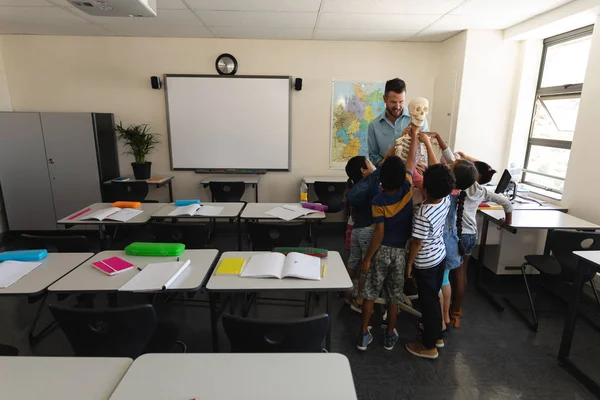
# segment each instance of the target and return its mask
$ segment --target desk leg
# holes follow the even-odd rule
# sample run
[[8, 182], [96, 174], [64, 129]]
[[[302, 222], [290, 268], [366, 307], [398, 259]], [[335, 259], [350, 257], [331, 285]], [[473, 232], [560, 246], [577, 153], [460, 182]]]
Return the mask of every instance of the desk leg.
[[169, 198], [171, 203], [174, 202], [173, 191], [173, 187], [172, 185], [173, 179], [171, 179], [168, 184]]
[[329, 317], [329, 326], [327, 331], [326, 340], [326, 350], [330, 352], [331, 350], [331, 338], [332, 322], [332, 318], [330, 314], [330, 302], [331, 292], [327, 290], [326, 295], [326, 313]]
[[242, 242], [241, 223], [241, 218], [242, 217], [238, 216], [237, 221], [237, 227], [238, 245], [238, 251], [242, 251]]
[[212, 339], [213, 351], [219, 353], [218, 332], [218, 316], [217, 305], [216, 294], [212, 292], [209, 292], [210, 313], [211, 317], [211, 327]]
[[258, 188], [258, 184], [254, 184], [255, 192], [255, 200], [257, 204], [259, 202], [258, 198], [259, 200]]
[[489, 219], [484, 218], [481, 237], [479, 250], [477, 271], [476, 278], [476, 287], [480, 294], [484, 296], [493, 307], [498, 311], [502, 312], [504, 308], [494, 294], [484, 285], [482, 281], [484, 269], [484, 260], [486, 248], [487, 241], [487, 237], [489, 225]]
[[28, 338], [30, 343], [36, 342], [52, 331], [57, 325], [56, 321], [54, 321], [44, 328], [37, 334], [34, 333], [47, 300], [48, 294], [47, 290], [42, 299], [37, 311], [32, 325], [28, 333]]

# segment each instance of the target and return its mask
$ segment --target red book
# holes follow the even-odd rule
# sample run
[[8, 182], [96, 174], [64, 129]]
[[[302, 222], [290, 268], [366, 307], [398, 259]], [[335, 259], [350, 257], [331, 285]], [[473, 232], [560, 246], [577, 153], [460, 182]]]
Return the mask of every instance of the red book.
[[118, 257], [112, 257], [107, 259], [98, 261], [92, 263], [92, 266], [102, 272], [110, 276], [118, 274], [126, 271], [134, 267], [134, 265]]

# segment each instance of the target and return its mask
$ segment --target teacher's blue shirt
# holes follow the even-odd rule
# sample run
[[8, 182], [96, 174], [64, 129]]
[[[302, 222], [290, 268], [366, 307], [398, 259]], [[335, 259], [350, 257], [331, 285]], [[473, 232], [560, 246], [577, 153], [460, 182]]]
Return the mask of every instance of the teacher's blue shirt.
[[[404, 107], [402, 113], [393, 125], [389, 119], [388, 119], [385, 112], [371, 121], [368, 127], [368, 146], [369, 158], [373, 164], [377, 165], [383, 158], [385, 154], [395, 140], [398, 139], [404, 130], [409, 124], [411, 120], [407, 107]], [[429, 131], [427, 119], [425, 120], [421, 130], [425, 132]]]

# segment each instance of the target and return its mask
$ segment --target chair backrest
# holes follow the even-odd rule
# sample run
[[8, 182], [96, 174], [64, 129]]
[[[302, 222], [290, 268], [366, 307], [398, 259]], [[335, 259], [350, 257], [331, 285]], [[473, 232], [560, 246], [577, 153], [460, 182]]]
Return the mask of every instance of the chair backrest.
[[90, 252], [91, 250], [90, 244], [88, 240], [85, 236], [81, 235], [58, 236], [48, 235], [38, 235], [22, 234], [20, 238], [24, 240], [24, 246], [30, 249], [46, 249], [50, 252]]
[[247, 224], [253, 251], [270, 251], [275, 247], [298, 247], [302, 241], [306, 232], [306, 226], [302, 223], [249, 223]]
[[[578, 258], [573, 253], [574, 251], [587, 250], [600, 250], [600, 232], [593, 232], [562, 230], [557, 230], [551, 233], [550, 242], [550, 248], [554, 257], [558, 260], [561, 265], [561, 276], [568, 281], [572, 281], [574, 277], [574, 273], [578, 263]], [[596, 273], [586, 276], [586, 281], [591, 279]]]
[[135, 358], [142, 354], [152, 337], [157, 325], [157, 317], [153, 306], [148, 304], [106, 309], [88, 309], [74, 308], [51, 304], [49, 306], [51, 313], [66, 336], [77, 356], [98, 357], [126, 357]]
[[239, 202], [243, 196], [245, 191], [246, 184], [243, 182], [210, 182], [209, 185], [213, 200], [217, 202]]
[[19, 352], [17, 348], [12, 346], [0, 344], [0, 356], [17, 356]]
[[155, 242], [174, 243], [184, 243], [187, 249], [203, 249], [207, 245], [209, 234], [209, 230], [206, 224], [196, 223], [184, 223], [151, 222], [151, 225]]
[[327, 314], [307, 318], [288, 320], [261, 320], [229, 315], [223, 315], [222, 319], [224, 329], [230, 342], [232, 352], [248, 353], [283, 352], [320, 352], [323, 347], [323, 342], [329, 327], [329, 318]]
[[344, 198], [348, 185], [346, 182], [331, 182], [315, 181], [313, 187], [319, 202], [329, 207], [328, 212], [338, 212], [344, 210], [345, 206]]
[[149, 186], [147, 182], [140, 181], [138, 182], [126, 182], [111, 182], [112, 200], [115, 201], [136, 201], [140, 202], [144, 201], [149, 191]]

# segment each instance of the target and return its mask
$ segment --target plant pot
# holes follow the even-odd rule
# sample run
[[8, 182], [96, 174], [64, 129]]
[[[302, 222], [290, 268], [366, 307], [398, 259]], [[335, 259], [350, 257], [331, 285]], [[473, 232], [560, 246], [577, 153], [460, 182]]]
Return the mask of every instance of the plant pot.
[[149, 179], [151, 176], [151, 167], [152, 163], [150, 162], [146, 162], [143, 164], [131, 163], [133, 170], [135, 178], [139, 180]]

